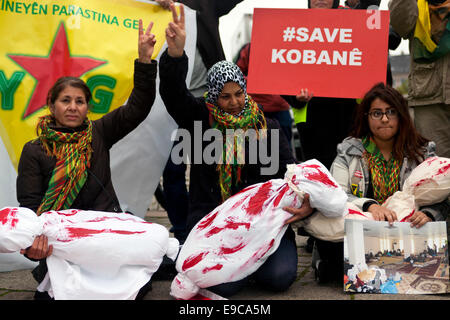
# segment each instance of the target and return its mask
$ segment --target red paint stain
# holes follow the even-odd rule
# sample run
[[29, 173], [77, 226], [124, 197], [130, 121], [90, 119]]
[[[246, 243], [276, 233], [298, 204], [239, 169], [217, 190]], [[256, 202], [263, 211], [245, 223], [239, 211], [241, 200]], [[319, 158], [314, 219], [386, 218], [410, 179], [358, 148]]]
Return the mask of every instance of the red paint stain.
[[223, 266], [222, 264], [215, 264], [217, 265], [208, 268], [208, 267], [203, 269], [202, 272], [204, 274], [210, 271], [215, 270], [220, 270], [224, 267]]
[[286, 183], [281, 189], [281, 190], [277, 196], [274, 201], [274, 207], [277, 207], [284, 196], [286, 192], [290, 190], [289, 186]]
[[424, 178], [426, 179], [422, 179], [417, 182], [414, 185], [413, 183], [413, 187], [418, 187], [424, 184], [429, 181], [432, 181], [432, 179], [428, 178]]
[[436, 175], [444, 174], [448, 173], [446, 172], [449, 171], [450, 167], [450, 164], [447, 164], [447, 165], [438, 170], [438, 171]]
[[413, 211], [407, 216], [403, 218], [400, 222], [405, 222], [411, 217], [413, 217], [411, 216], [415, 213], [415, 209], [413, 209]]
[[3, 225], [9, 224], [11, 228], [11, 229], [15, 228], [19, 220], [20, 219], [16, 218], [17, 210], [16, 208], [6, 208], [0, 211], [0, 223]]
[[[75, 210], [69, 210], [71, 211], [67, 212], [56, 211], [58, 215], [69, 216], [71, 216], [76, 214], [81, 210], [77, 210], [73, 209]], [[50, 211], [49, 213], [51, 213]]]
[[321, 172], [321, 167], [318, 165], [309, 165], [303, 167], [307, 168], [311, 168], [316, 170], [316, 172], [314, 173], [309, 173], [305, 172], [304, 176], [309, 180], [314, 181], [316, 181], [326, 185], [334, 188], [338, 188], [338, 186], [331, 180], [327, 174], [322, 171]]
[[192, 255], [187, 258], [186, 259], [183, 264], [182, 266], [182, 270], [184, 271], [190, 268], [191, 268], [197, 264], [201, 261], [202, 261], [204, 257], [209, 253], [207, 252], [203, 252], [201, 253], [196, 255]]
[[199, 294], [197, 294], [193, 297], [187, 300], [211, 300], [213, 299], [204, 296], [198, 293]]
[[257, 257], [258, 260], [264, 256], [265, 256], [266, 253], [273, 247], [275, 240], [276, 239], [272, 239], [270, 243], [264, 248], [263, 246], [257, 253], [261, 252], [261, 254], [258, 254]]
[[264, 203], [270, 196], [272, 184], [271, 181], [267, 181], [269, 182], [264, 183], [258, 190], [255, 195], [252, 196], [249, 201], [248, 205], [245, 209], [248, 215], [257, 215], [261, 213], [263, 209], [264, 205]]
[[298, 185], [298, 181], [295, 179], [297, 179], [296, 175], [293, 175], [291, 179], [291, 182], [295, 184], [296, 185]]
[[[419, 180], [419, 181], [414, 184], [413, 183], [413, 187], [418, 187], [426, 183], [427, 182], [431, 181], [438, 176], [447, 174], [450, 169], [450, 164], [447, 164], [447, 165], [439, 169], [436, 174], [432, 175], [432, 177]], [[432, 162], [431, 160], [429, 163]]]
[[248, 222], [236, 222], [232, 220], [230, 218], [224, 222], [227, 223], [222, 227], [213, 227], [211, 230], [207, 232], [205, 236], [208, 237], [209, 237], [218, 233], [226, 229], [230, 229], [237, 230], [240, 226], [244, 226], [248, 231], [250, 227], [250, 223]]
[[348, 209], [348, 214], [352, 214], [359, 215], [366, 217], [363, 213], [360, 212], [352, 209]]
[[250, 186], [249, 186], [243, 189], [237, 193], [232, 196], [233, 197], [234, 197], [242, 193], [247, 192], [247, 191], [252, 189], [256, 187], [258, 185], [252, 185]]
[[222, 255], [231, 254], [236, 252], [244, 248], [245, 246], [245, 244], [244, 243], [240, 243], [240, 244], [236, 246], [231, 248], [227, 248], [222, 246], [221, 248], [220, 246], [219, 253], [217, 254]]
[[241, 271], [245, 270], [246, 267], [250, 264], [256, 263], [259, 259], [260, 259], [272, 248], [275, 241], [275, 239], [272, 239], [270, 243], [265, 246], [262, 247], [255, 252], [250, 259], [245, 262], [239, 269]]
[[429, 166], [430, 165], [435, 161], [437, 160], [437, 157], [431, 157], [433, 158], [429, 158], [426, 162]]
[[231, 210], [233, 210], [241, 206], [250, 195], [245, 196], [243, 197], [232, 206]]
[[144, 231], [133, 231], [119, 230], [103, 229], [99, 230], [95, 229], [80, 228], [72, 227], [66, 227], [68, 228], [64, 228], [68, 231], [68, 236], [72, 239], [65, 240], [61, 240], [59, 241], [65, 242], [74, 241], [72, 240], [83, 238], [94, 236], [94, 235], [104, 233], [111, 233], [124, 235], [139, 234], [146, 232]]
[[197, 229], [202, 230], [206, 228], [211, 225], [211, 224], [217, 216], [218, 212], [214, 212], [206, 216], [202, 222], [198, 225]]
[[99, 217], [89, 220], [84, 221], [87, 222], [101, 222], [109, 220], [111, 220], [128, 221], [139, 223], [141, 223], [152, 224], [152, 223], [144, 221], [138, 221], [134, 219], [130, 218], [126, 218], [114, 217], [102, 216], [104, 217]]
[[247, 267], [248, 266], [255, 263], [260, 259], [273, 247], [275, 240], [276, 239], [272, 239], [270, 243], [265, 246], [264, 246], [259, 249], [243, 264], [242, 265], [229, 279], [233, 279], [235, 275], [240, 273], [244, 271]]

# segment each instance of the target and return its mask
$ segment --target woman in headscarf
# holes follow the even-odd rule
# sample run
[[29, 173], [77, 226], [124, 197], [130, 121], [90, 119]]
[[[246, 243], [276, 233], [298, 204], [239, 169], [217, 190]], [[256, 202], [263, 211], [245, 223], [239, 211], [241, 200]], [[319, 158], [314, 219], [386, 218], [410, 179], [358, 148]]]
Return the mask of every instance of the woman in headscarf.
[[[48, 93], [47, 102], [50, 114], [40, 118], [37, 127], [38, 138], [25, 144], [19, 161], [17, 183], [17, 197], [20, 207], [26, 207], [34, 211], [39, 215], [44, 212], [52, 210], [75, 209], [120, 212], [120, 206], [112, 184], [109, 149], [117, 142], [138, 126], [148, 115], [154, 102], [156, 90], [155, 83], [157, 71], [157, 62], [151, 59], [156, 39], [151, 30], [154, 23], [150, 23], [145, 33], [140, 20], [139, 30], [138, 51], [139, 58], [134, 62], [134, 87], [130, 97], [125, 105], [110, 112], [98, 120], [92, 121], [87, 117], [91, 92], [87, 85], [80, 79], [72, 77], [59, 78]], [[52, 252], [45, 235], [37, 236], [31, 247], [22, 249], [21, 253], [30, 259], [41, 262], [33, 272], [35, 278], [39, 283], [43, 280], [47, 271], [45, 260]]]
[[[187, 131], [194, 140], [189, 147], [191, 157], [189, 197], [188, 228], [189, 232], [200, 220], [228, 198], [250, 185], [276, 178], [283, 178], [287, 164], [295, 162], [286, 139], [276, 121], [265, 118], [258, 106], [246, 92], [246, 84], [244, 76], [238, 66], [230, 62], [221, 61], [211, 67], [207, 75], [207, 86], [208, 90], [202, 98], [195, 98], [187, 89], [185, 81], [188, 69], [188, 59], [184, 51], [184, 46], [186, 35], [184, 25], [184, 7], [180, 6], [180, 19], [172, 4], [173, 20], [166, 30], [168, 48], [160, 58], [160, 93], [169, 113], [177, 123], [180, 129]], [[289, 227], [276, 252], [251, 276], [267, 288], [276, 291], [284, 291], [292, 284], [296, 277], [297, 263], [297, 254], [294, 231]], [[249, 150], [250, 142], [238, 143], [226, 136], [240, 129], [245, 135], [251, 131], [256, 135], [249, 136], [248, 140], [257, 139], [258, 149], [265, 148], [272, 151], [269, 155], [270, 161], [263, 164], [260, 158], [252, 162], [250, 158], [259, 156], [251, 153], [254, 149]], [[222, 284], [208, 289], [223, 296], [229, 296], [240, 290], [247, 283], [248, 278], [236, 282]], [[294, 216], [287, 223], [299, 219], [313, 211], [306, 200], [301, 208], [287, 208]], [[211, 137], [219, 137], [223, 148], [213, 158], [220, 161], [208, 161], [205, 156], [211, 153]], [[278, 165], [270, 174], [264, 174], [264, 170], [274, 163]], [[245, 161], [236, 161], [241, 155]]]

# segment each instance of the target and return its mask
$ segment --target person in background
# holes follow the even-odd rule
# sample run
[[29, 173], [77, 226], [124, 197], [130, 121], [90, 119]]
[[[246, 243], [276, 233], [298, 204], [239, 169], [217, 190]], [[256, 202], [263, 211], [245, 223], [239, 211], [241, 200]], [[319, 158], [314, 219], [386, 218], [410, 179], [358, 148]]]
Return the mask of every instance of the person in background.
[[[344, 3], [346, 4], [346, 8], [355, 9], [369, 10], [374, 9], [378, 10], [381, 0], [348, 0]], [[389, 32], [388, 49], [393, 50], [397, 49], [401, 42], [401, 38], [393, 29], [391, 25], [389, 25]], [[386, 83], [391, 86], [393, 85], [393, 80], [390, 61], [388, 53], [387, 72]]]
[[[111, 178], [110, 159], [109, 151], [112, 146], [138, 126], [148, 115], [155, 99], [156, 87], [157, 62], [151, 58], [156, 40], [151, 30], [154, 23], [150, 23], [145, 33], [140, 19], [138, 42], [138, 57], [134, 64], [134, 88], [126, 104], [110, 112], [98, 120], [92, 121], [88, 119], [89, 102], [92, 96], [90, 89], [81, 79], [70, 77], [59, 78], [48, 93], [47, 102], [50, 113], [40, 118], [37, 127], [38, 138], [26, 143], [23, 148], [18, 167], [17, 188], [17, 198], [20, 207], [25, 207], [35, 211], [37, 215], [52, 210], [76, 209], [115, 212], [121, 211], [119, 202], [115, 193]], [[38, 283], [42, 282], [47, 272], [45, 260], [53, 251], [44, 234], [36, 237], [31, 247], [21, 250], [22, 254], [34, 261], [39, 261], [39, 265], [33, 270], [33, 275]], [[36, 291], [35, 299], [49, 299], [48, 293]]]
[[[303, 161], [310, 159], [316, 159], [329, 169], [336, 155], [336, 145], [344, 139], [348, 134], [352, 125], [352, 116], [357, 103], [355, 99], [319, 97], [314, 97], [314, 93], [306, 88], [302, 88], [297, 96], [291, 96], [281, 95], [291, 107], [294, 114], [294, 119], [300, 139], [300, 143], [304, 159], [297, 159]], [[339, 8], [339, 0], [309, 0], [308, 5], [310, 9], [335, 9]]]
[[450, 48], [449, 1], [439, 0], [393, 0], [389, 2], [390, 22], [394, 30], [403, 38], [409, 40], [410, 64], [410, 71], [408, 81], [408, 99], [409, 105], [414, 111], [414, 123], [421, 135], [435, 142], [437, 147], [436, 152], [438, 156], [450, 158]]
[[[346, 137], [351, 129], [353, 113], [357, 103], [355, 99], [334, 98], [324, 97], [312, 97], [315, 95], [307, 88], [301, 88], [299, 93], [295, 96], [281, 95], [292, 108], [293, 115], [300, 142], [300, 151], [296, 160], [303, 161], [311, 159], [316, 159], [329, 169], [336, 155], [336, 145]], [[339, 0], [308, 0], [308, 9], [335, 9], [342, 8], [339, 4]], [[309, 253], [314, 251], [314, 238], [307, 233], [300, 227], [297, 232], [298, 234], [309, 237], [307, 242], [306, 249]]]

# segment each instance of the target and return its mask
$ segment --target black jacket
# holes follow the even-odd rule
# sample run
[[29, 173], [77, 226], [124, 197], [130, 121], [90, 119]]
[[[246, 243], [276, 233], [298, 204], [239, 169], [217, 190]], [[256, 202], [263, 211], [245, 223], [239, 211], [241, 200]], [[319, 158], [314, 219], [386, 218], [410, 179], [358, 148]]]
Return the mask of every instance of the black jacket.
[[[190, 155], [195, 155], [195, 148], [198, 141], [202, 139], [201, 154], [212, 141], [203, 141], [202, 136], [207, 129], [211, 129], [209, 112], [203, 98], [195, 98], [187, 89], [185, 82], [188, 66], [187, 56], [185, 54], [179, 58], [173, 58], [168, 55], [166, 50], [160, 58], [160, 94], [169, 113], [177, 123], [180, 129], [185, 129], [190, 133], [192, 150]], [[192, 229], [198, 221], [222, 203], [216, 163], [206, 164], [203, 159], [191, 158], [188, 221], [188, 230]], [[275, 175], [261, 175], [261, 168], [270, 166], [270, 164], [264, 165], [258, 159], [257, 163], [250, 164], [248, 157], [248, 149], [246, 149], [246, 160], [241, 175], [241, 182], [233, 188], [232, 193], [235, 194], [247, 186], [275, 178], [283, 178], [286, 170], [286, 165], [290, 163], [296, 163], [290, 150], [288, 142], [281, 130], [277, 121], [266, 118], [268, 129], [275, 129], [279, 130], [279, 138], [277, 142], [279, 146], [279, 166]], [[271, 132], [268, 130], [268, 149], [270, 153]], [[196, 131], [194, 124], [195, 120], [201, 130]], [[178, 146], [184, 142], [182, 140]]]
[[[304, 158], [303, 160], [317, 159], [329, 169], [337, 154], [337, 146], [343, 139], [349, 135], [353, 125], [353, 119], [357, 104], [356, 99], [342, 98], [314, 97], [308, 102], [307, 111], [307, 117], [306, 122], [297, 123], [301, 146]], [[296, 100], [295, 96], [286, 96], [282, 96], [293, 108], [303, 108], [306, 104]]]
[[[126, 105], [114, 110], [97, 120], [93, 121], [92, 138], [92, 144], [93, 152], [87, 180], [71, 207], [77, 209], [103, 211], [118, 211], [119, 203], [111, 181], [110, 158], [109, 150], [117, 142], [139, 125], [148, 115], [154, 102], [156, 90], [155, 83], [157, 71], [157, 64], [155, 60], [150, 64], [139, 63], [136, 59], [134, 77], [134, 88]], [[39, 140], [26, 143], [22, 152], [18, 167], [17, 188], [17, 198], [20, 206], [30, 208], [33, 212], [37, 210], [44, 196], [56, 162], [56, 158], [47, 156]]]

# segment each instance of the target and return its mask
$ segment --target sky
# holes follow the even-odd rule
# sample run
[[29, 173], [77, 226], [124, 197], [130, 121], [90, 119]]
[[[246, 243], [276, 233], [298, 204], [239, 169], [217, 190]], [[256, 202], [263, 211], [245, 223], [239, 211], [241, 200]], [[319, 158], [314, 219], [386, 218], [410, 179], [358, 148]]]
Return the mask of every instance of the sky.
[[[240, 3], [227, 15], [221, 18], [220, 17], [219, 28], [223, 45], [227, 60], [231, 60], [231, 44], [233, 40], [233, 36], [244, 14], [249, 13], [253, 13], [253, 9], [256, 7], [263, 8], [307, 8], [307, 0], [245, 0]], [[404, 53], [408, 54], [408, 41], [403, 39], [400, 45], [395, 51], [390, 51], [390, 55], [398, 55]], [[388, 10], [388, 0], [381, 0], [381, 4], [380, 6], [381, 10]], [[341, 0], [341, 4], [343, 5], [345, 0]]]

